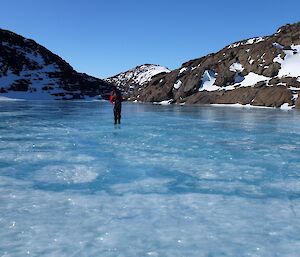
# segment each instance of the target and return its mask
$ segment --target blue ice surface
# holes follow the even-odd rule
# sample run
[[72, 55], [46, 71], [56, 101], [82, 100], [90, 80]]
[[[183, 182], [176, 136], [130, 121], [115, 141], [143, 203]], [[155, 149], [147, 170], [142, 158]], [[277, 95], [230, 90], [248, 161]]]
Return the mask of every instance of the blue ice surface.
[[71, 102], [65, 101], [23, 102], [0, 102], [0, 256], [131, 256], [208, 256], [263, 256], [299, 256], [300, 244], [300, 112], [295, 110], [289, 111], [270, 109], [244, 109], [228, 107], [188, 106], [162, 106], [124, 103], [122, 124], [114, 127], [111, 104], [104, 102]]

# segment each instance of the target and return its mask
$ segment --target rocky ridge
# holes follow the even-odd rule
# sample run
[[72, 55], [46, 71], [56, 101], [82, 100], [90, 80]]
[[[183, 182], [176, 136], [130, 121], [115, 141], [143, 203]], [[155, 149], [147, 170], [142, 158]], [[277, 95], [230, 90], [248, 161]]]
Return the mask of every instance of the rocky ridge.
[[218, 52], [196, 59], [183, 63], [181, 67], [170, 72], [166, 73], [160, 73], [152, 77], [150, 81], [129, 92], [128, 100], [146, 102], [157, 102], [168, 101], [174, 103], [185, 104], [233, 104], [238, 103], [244, 105], [293, 108], [293, 107], [300, 108], [300, 98], [298, 98], [300, 90], [300, 23], [288, 25], [282, 27], [274, 34], [270, 36], [258, 37], [240, 41], [227, 46]]
[[122, 90], [126, 96], [128, 96], [134, 91], [139, 91], [141, 87], [151, 81], [153, 77], [159, 74], [166, 74], [170, 72], [171, 71], [167, 68], [162, 66], [151, 64], [145, 64], [136, 67], [127, 71], [120, 73], [112, 77], [107, 78], [106, 80], [111, 83], [115, 84], [118, 88]]
[[88, 75], [84, 73], [77, 73], [67, 62], [44, 47], [32, 40], [28, 39], [9, 31], [0, 29], [0, 96], [3, 97], [25, 99], [54, 99], [59, 100], [84, 99], [92, 97], [99, 97], [99, 95], [104, 97], [109, 94], [113, 86], [108, 82]]

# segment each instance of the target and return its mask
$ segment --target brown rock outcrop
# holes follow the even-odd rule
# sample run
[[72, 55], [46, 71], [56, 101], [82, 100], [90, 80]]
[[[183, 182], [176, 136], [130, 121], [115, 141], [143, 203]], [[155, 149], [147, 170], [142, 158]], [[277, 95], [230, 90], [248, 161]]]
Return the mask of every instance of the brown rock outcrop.
[[[297, 92], [294, 88], [300, 88], [300, 78], [288, 76], [278, 77], [279, 72], [281, 68], [280, 60], [285, 58], [287, 49], [295, 54], [300, 54], [297, 50], [293, 49], [293, 45], [300, 45], [300, 23], [294, 24], [281, 27], [274, 35], [254, 38], [237, 42], [230, 45], [217, 52], [198, 59], [191, 60], [185, 63], [178, 69], [166, 74], [162, 74], [158, 77], [152, 80], [137, 91], [132, 92], [131, 97], [132, 100], [139, 98], [138, 100], [149, 102], [153, 101], [158, 102], [163, 100], [172, 99], [178, 103], [186, 102], [187, 104], [200, 103], [234, 103], [249, 104], [263, 106], [278, 107], [285, 103], [299, 106], [299, 100], [295, 101]], [[218, 91], [213, 91], [209, 92], [200, 90], [204, 82], [204, 74], [209, 72], [210, 79], [215, 86], [219, 87]], [[260, 79], [243, 87], [239, 87], [247, 75], [259, 77]], [[228, 85], [232, 90], [227, 90]]]

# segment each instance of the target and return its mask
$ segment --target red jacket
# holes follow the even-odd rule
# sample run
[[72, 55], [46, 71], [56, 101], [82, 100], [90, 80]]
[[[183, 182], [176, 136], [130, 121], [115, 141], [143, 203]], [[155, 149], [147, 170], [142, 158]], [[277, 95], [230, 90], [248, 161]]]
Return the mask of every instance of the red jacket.
[[112, 95], [110, 95], [109, 100], [112, 104], [114, 101], [114, 96]]
[[113, 93], [112, 96], [111, 94], [109, 99], [111, 103], [119, 102], [123, 102], [121, 101], [123, 100], [121, 95], [118, 95]]

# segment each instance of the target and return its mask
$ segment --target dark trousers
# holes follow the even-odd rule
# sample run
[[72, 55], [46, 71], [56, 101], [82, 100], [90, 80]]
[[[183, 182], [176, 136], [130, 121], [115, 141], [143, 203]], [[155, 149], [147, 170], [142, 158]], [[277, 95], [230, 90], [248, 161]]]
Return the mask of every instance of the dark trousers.
[[114, 112], [114, 123], [117, 124], [117, 123], [120, 124], [121, 118], [121, 105], [115, 105], [113, 110]]

